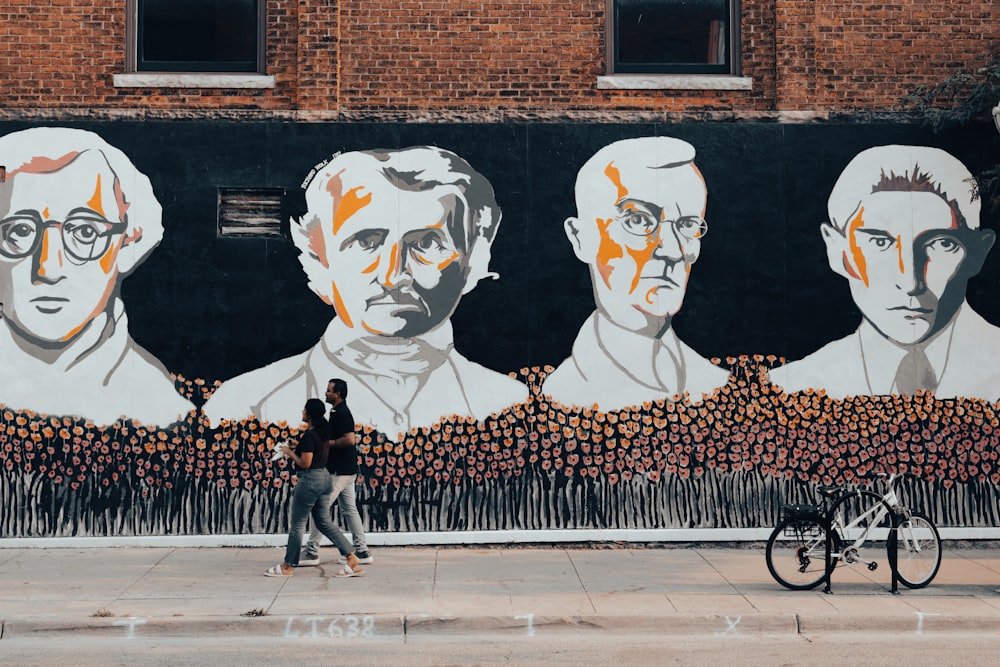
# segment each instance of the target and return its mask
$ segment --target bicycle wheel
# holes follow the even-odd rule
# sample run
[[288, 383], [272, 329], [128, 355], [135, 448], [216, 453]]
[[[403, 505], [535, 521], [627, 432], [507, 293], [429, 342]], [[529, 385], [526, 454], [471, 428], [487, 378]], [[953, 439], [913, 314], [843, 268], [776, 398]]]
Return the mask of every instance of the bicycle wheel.
[[897, 572], [899, 581], [911, 589], [926, 587], [936, 575], [940, 566], [942, 555], [938, 530], [930, 520], [920, 513], [911, 513], [910, 517], [902, 522], [896, 531]]
[[792, 590], [807, 590], [815, 587], [823, 581], [825, 570], [825, 533], [823, 524], [816, 518], [787, 517], [780, 521], [772, 532], [767, 542], [765, 554], [767, 566], [771, 574], [779, 584]]
[[843, 562], [852, 565], [860, 563], [866, 566], [870, 572], [878, 568], [877, 554], [884, 553], [892, 526], [892, 511], [880, 496], [870, 491], [854, 490], [840, 497], [831, 508], [831, 529], [840, 541], [837, 554]]

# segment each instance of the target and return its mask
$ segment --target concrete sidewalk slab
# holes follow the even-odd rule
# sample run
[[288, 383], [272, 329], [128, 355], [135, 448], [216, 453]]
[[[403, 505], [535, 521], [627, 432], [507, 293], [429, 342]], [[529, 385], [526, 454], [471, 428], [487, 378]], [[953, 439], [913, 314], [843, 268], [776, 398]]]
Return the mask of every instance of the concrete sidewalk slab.
[[335, 549], [323, 549], [320, 566], [298, 568], [290, 578], [268, 578], [262, 572], [282, 559], [283, 548], [188, 548], [0, 549], [0, 638], [92, 634], [103, 637], [216, 635], [292, 637], [303, 636], [396, 640], [443, 635], [529, 636], [533, 633], [613, 632], [617, 634], [774, 635], [847, 632], [923, 634], [945, 632], [989, 633], [993, 637], [1000, 629], [1000, 548], [946, 550], [939, 575], [929, 588], [889, 593], [889, 570], [838, 568], [833, 576], [833, 592], [785, 590], [769, 577], [761, 548], [600, 548], [570, 547], [456, 548], [403, 547], [378, 549], [364, 576], [338, 580]]

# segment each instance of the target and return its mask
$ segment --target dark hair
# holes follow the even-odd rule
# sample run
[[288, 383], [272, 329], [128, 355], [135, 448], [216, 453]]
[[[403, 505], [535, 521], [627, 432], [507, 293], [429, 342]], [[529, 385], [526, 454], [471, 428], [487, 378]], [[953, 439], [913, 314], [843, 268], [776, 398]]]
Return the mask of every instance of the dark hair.
[[963, 228], [967, 228], [968, 224], [957, 201], [948, 197], [947, 193], [943, 192], [940, 184], [933, 181], [931, 175], [926, 172], [921, 172], [919, 165], [915, 163], [913, 173], [905, 172], [900, 176], [891, 171], [888, 176], [882, 169], [880, 180], [872, 188], [872, 193], [901, 191], [906, 192], [925, 192], [937, 195], [950, 207], [957, 221]]
[[334, 391], [340, 395], [341, 399], [346, 400], [348, 393], [348, 389], [347, 384], [345, 380], [338, 378], [329, 380], [328, 384], [332, 384]]
[[322, 400], [315, 398], [311, 398], [307, 400], [304, 408], [307, 416], [309, 419], [311, 427], [318, 430], [324, 442], [327, 438], [329, 426], [325, 416], [326, 407]]

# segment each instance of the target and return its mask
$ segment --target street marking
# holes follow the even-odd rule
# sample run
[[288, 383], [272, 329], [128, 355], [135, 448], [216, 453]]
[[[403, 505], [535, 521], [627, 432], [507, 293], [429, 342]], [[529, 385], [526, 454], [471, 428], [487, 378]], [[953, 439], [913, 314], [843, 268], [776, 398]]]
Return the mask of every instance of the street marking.
[[535, 628], [533, 622], [534, 614], [526, 614], [524, 615], [518, 615], [513, 618], [516, 620], [527, 620], [527, 631], [528, 636], [535, 636]]
[[128, 628], [126, 639], [129, 640], [135, 638], [135, 627], [139, 625], [145, 625], [148, 621], [135, 617], [131, 617], [127, 620], [112, 621], [112, 626], [124, 626]]
[[936, 613], [928, 613], [916, 611], [918, 618], [918, 624], [916, 634], [923, 634], [923, 623], [924, 617], [931, 616], [939, 616], [942, 614]]
[[336, 638], [369, 638], [374, 636], [376, 620], [374, 616], [339, 615], [331, 618], [324, 616], [289, 617], [286, 623], [284, 638], [294, 638], [298, 637], [319, 638], [323, 637]]
[[718, 636], [722, 636], [730, 634], [739, 634], [736, 628], [741, 622], [741, 616], [737, 616], [734, 621], [728, 616], [724, 616], [728, 627], [725, 631], [714, 633]]

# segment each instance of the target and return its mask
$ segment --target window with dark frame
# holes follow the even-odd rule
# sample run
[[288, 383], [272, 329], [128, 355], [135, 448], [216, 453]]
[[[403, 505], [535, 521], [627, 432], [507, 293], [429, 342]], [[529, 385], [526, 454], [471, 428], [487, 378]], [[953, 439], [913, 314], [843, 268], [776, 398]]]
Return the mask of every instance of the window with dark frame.
[[133, 0], [135, 4], [134, 18], [135, 50], [135, 70], [141, 72], [197, 72], [230, 73], [263, 72], [262, 47], [263, 15], [264, 0]]
[[610, 56], [612, 73], [737, 74], [735, 66], [738, 61], [739, 25], [738, 0], [611, 0]]

